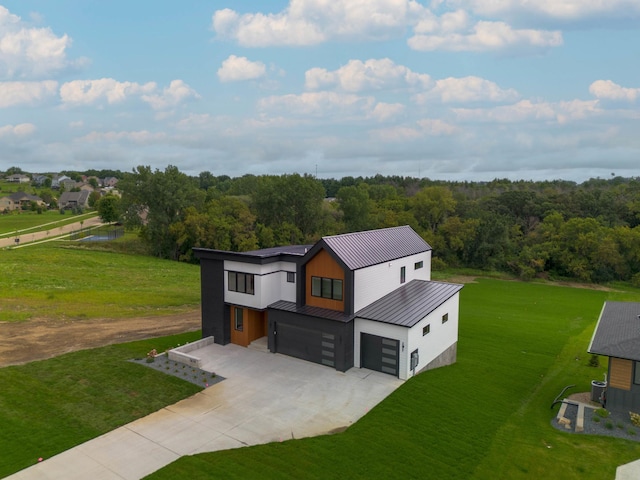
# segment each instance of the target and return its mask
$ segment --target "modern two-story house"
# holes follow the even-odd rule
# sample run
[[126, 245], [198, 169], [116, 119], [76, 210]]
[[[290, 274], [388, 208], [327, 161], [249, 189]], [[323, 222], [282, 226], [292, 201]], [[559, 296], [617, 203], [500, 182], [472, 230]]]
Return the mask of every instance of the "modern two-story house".
[[199, 248], [193, 249], [201, 264], [202, 320], [203, 337], [213, 336], [217, 344], [234, 343], [245, 346], [265, 336], [269, 351], [288, 355], [325, 365], [343, 371], [356, 367], [368, 368], [406, 379], [419, 371], [455, 363], [457, 352], [459, 295], [462, 285], [430, 281], [431, 247], [410, 227], [405, 226], [324, 237], [314, 245], [279, 247], [241, 253]]

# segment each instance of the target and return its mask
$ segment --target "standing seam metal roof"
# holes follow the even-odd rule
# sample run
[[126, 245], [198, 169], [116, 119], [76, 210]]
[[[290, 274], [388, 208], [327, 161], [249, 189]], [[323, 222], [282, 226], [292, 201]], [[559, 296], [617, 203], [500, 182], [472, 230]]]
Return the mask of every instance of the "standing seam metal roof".
[[634, 302], [611, 302], [607, 301], [604, 305], [589, 348], [587, 352], [607, 356], [640, 361], [640, 303]]
[[366, 231], [333, 236], [323, 237], [324, 243], [346, 264], [349, 269], [354, 270], [394, 260], [419, 253], [431, 250], [430, 245], [425, 241], [409, 226], [399, 226], [390, 228]]
[[355, 317], [364, 319], [382, 322], [411, 328], [463, 288], [463, 285], [432, 281], [414, 280], [388, 294], [357, 312]]

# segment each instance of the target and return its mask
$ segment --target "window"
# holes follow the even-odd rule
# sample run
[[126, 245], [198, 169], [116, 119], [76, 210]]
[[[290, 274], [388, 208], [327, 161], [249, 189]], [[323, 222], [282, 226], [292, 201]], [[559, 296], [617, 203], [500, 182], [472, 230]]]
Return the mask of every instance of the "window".
[[287, 282], [290, 283], [295, 283], [295, 273], [293, 272], [287, 272]]
[[414, 264], [414, 268], [415, 270], [423, 268], [423, 261], [419, 261]]
[[312, 296], [335, 300], [342, 301], [343, 297], [343, 280], [320, 277], [312, 276], [311, 294]]
[[249, 274], [237, 272], [228, 272], [228, 290], [241, 293], [254, 294], [254, 274]]
[[242, 332], [243, 330], [243, 309], [237, 307], [235, 308], [234, 309], [234, 330]]
[[442, 316], [442, 322], [443, 324], [447, 322], [448, 320], [448, 313], [447, 313]]
[[430, 333], [430, 324], [427, 324], [427, 325], [423, 327], [423, 336], [424, 336]]
[[406, 279], [406, 267], [402, 266], [400, 270], [400, 281], [401, 283], [405, 283]]

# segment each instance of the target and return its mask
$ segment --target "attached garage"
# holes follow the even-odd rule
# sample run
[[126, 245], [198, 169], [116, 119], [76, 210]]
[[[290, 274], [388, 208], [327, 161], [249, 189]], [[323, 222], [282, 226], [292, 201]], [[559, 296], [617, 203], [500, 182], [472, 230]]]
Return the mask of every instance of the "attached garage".
[[361, 333], [361, 340], [360, 344], [361, 352], [361, 367], [397, 376], [399, 375], [400, 345], [399, 340], [384, 337], [366, 333]]
[[269, 306], [268, 314], [268, 343], [270, 352], [283, 354], [331, 367], [341, 371], [345, 371], [353, 366], [353, 318], [342, 313], [316, 307], [298, 306], [292, 302], [281, 301]]

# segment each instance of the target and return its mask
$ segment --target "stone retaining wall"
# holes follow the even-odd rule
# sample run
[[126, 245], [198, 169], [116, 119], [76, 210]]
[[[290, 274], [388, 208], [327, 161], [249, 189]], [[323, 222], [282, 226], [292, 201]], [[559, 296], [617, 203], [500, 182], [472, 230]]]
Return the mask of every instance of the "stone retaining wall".
[[214, 343], [214, 337], [210, 336], [168, 351], [168, 358], [171, 360], [200, 368], [202, 362], [200, 358], [189, 354], [189, 353], [212, 344]]

